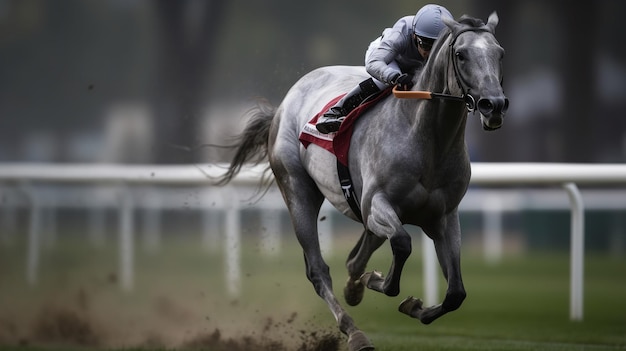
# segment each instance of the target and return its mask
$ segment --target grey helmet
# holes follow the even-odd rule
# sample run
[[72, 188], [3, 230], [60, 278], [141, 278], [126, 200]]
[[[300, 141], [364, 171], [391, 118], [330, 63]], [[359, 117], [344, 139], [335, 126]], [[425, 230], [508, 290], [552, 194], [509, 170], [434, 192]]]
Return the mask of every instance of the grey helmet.
[[416, 14], [413, 20], [413, 31], [418, 36], [432, 39], [436, 39], [445, 26], [441, 19], [444, 15], [452, 19], [453, 17], [449, 11], [443, 6], [433, 4], [429, 4], [422, 7]]

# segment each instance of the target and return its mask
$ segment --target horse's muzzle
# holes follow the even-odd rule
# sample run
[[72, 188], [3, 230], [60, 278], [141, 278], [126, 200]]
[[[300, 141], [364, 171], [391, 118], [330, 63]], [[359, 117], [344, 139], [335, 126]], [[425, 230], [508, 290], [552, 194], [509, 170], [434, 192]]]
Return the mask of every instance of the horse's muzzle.
[[504, 96], [500, 96], [498, 97], [482, 98], [478, 100], [476, 106], [481, 115], [481, 118], [483, 129], [488, 131], [492, 131], [500, 128], [503, 122], [504, 117], [509, 107], [509, 100]]

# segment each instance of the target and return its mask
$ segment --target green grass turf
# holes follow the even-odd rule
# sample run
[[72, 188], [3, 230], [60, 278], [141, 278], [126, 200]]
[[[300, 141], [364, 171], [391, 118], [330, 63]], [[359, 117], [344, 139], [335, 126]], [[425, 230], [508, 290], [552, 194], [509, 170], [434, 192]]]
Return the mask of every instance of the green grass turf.
[[[284, 239], [280, 253], [269, 257], [261, 252], [257, 240], [247, 240], [242, 249], [241, 297], [231, 297], [226, 292], [224, 276], [224, 256], [222, 252], [208, 252], [200, 246], [199, 236], [182, 235], [177, 239], [167, 239], [158, 253], [145, 252], [139, 242], [136, 249], [135, 287], [132, 293], [120, 292], [117, 276], [117, 247], [114, 240], [101, 248], [91, 247], [85, 240], [61, 237], [54, 247], [44, 248], [41, 256], [38, 285], [34, 288], [25, 283], [25, 243], [19, 239], [9, 246], [0, 246], [0, 350], [18, 350], [27, 351], [57, 349], [93, 350], [94, 346], [76, 346], [76, 340], [61, 340], [57, 334], [46, 335], [45, 317], [59, 311], [73, 311], [85, 319], [100, 348], [115, 350], [186, 350], [187, 341], [201, 334], [221, 330], [223, 335], [279, 338], [293, 341], [304, 330], [336, 330], [332, 316], [305, 277], [301, 250], [292, 238]], [[420, 240], [415, 240], [413, 253], [404, 271], [401, 296], [388, 297], [368, 290], [360, 306], [346, 308], [359, 326], [380, 350], [626, 350], [626, 259], [591, 253], [586, 254], [584, 320], [576, 323], [569, 320], [569, 255], [565, 252], [534, 252], [507, 256], [497, 265], [486, 264], [479, 254], [465, 250], [462, 259], [463, 276], [468, 296], [462, 307], [427, 326], [398, 312], [397, 307], [406, 295], [421, 296], [423, 291]], [[336, 240], [333, 254], [327, 255], [338, 298], [342, 301], [342, 290], [346, 275], [343, 263], [357, 236]], [[385, 244], [373, 257], [369, 268], [387, 272], [390, 261], [390, 248]], [[445, 284], [441, 280], [440, 293], [445, 292]]]

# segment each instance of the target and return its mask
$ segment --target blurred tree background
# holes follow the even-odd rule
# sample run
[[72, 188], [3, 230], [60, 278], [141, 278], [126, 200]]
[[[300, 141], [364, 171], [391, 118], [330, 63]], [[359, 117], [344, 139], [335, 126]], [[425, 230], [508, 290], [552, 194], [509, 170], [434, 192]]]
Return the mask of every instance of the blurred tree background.
[[[281, 0], [254, 2], [239, 0], [0, 0], [0, 162], [28, 161], [61, 162], [177, 163], [226, 161], [226, 154], [201, 145], [209, 143], [228, 144], [229, 138], [242, 128], [244, 111], [261, 95], [277, 105], [295, 80], [316, 67], [338, 64], [361, 65], [367, 44], [402, 16], [415, 13], [426, 1], [332, 1], [300, 2]], [[498, 39], [507, 52], [505, 59], [505, 90], [512, 104], [503, 128], [495, 133], [482, 132], [475, 116], [469, 115], [467, 138], [473, 161], [625, 162], [626, 158], [626, 55], [619, 18], [626, 8], [626, 2], [607, 0], [578, 4], [557, 0], [508, 0], [439, 1], [457, 17], [465, 13], [485, 20], [493, 10], [499, 13]]]

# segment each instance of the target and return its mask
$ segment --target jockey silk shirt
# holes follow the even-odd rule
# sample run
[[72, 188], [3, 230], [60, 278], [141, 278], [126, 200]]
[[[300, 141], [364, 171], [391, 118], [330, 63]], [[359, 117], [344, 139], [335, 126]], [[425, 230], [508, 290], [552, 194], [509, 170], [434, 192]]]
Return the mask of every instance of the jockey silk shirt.
[[[383, 31], [382, 35], [371, 43], [366, 53], [365, 66], [368, 73], [374, 78], [387, 84], [391, 84], [391, 80], [399, 74], [404, 73], [412, 74], [416, 69], [420, 69], [423, 65], [425, 61], [418, 51], [418, 47], [414, 43], [412, 38], [413, 32], [412, 23], [415, 16], [406, 16], [399, 19], [391, 28], [387, 28]], [[394, 60], [398, 67], [393, 64]]]

